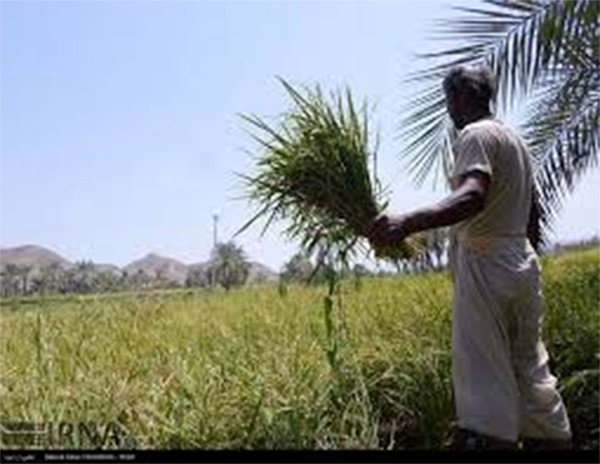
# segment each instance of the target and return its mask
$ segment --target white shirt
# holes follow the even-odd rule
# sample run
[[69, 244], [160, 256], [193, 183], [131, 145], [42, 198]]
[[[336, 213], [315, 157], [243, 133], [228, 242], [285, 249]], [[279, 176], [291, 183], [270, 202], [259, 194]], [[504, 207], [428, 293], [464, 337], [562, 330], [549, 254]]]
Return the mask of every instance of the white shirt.
[[454, 189], [458, 184], [458, 179], [464, 174], [475, 171], [480, 171], [490, 175], [491, 181], [485, 207], [479, 214], [455, 225], [452, 229], [453, 233], [469, 237], [480, 236], [496, 237], [526, 235], [534, 181], [528, 149], [522, 138], [498, 120], [492, 119], [482, 119], [465, 126], [459, 134], [453, 146], [454, 165], [451, 180]]

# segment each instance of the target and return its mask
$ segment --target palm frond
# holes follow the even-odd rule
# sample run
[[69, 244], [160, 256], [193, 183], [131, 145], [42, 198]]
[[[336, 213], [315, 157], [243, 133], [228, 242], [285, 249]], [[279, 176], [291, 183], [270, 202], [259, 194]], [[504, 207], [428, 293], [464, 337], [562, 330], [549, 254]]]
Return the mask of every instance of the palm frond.
[[438, 179], [442, 167], [451, 163], [451, 126], [446, 115], [441, 80], [452, 67], [463, 64], [489, 64], [496, 77], [498, 86], [496, 100], [499, 113], [506, 114], [525, 98], [534, 96], [535, 109], [522, 127], [538, 166], [537, 180], [541, 190], [541, 205], [547, 214], [547, 227], [558, 209], [565, 190], [572, 188], [574, 179], [597, 162], [598, 140], [598, 76], [600, 72], [600, 51], [599, 28], [600, 2], [589, 0], [481, 0], [480, 6], [454, 8], [460, 16], [438, 22], [438, 38], [452, 41], [454, 47], [419, 56], [428, 65], [410, 75], [407, 80], [420, 86], [421, 90], [408, 104], [406, 117], [402, 119], [400, 136], [406, 141], [404, 157], [416, 183], [421, 184], [428, 178]]
[[536, 175], [542, 203], [547, 211], [546, 226], [550, 226], [560, 207], [562, 198], [573, 189], [579, 177], [598, 163], [600, 112], [600, 75], [591, 68], [570, 76], [561, 82], [544, 89], [538, 98], [533, 98], [527, 120], [523, 126], [525, 137], [528, 141], [536, 164]]

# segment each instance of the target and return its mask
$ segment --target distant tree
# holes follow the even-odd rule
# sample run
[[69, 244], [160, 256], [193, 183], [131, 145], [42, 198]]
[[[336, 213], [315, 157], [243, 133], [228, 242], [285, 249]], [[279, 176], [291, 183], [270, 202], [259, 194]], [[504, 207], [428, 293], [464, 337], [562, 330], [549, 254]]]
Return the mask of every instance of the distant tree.
[[32, 268], [31, 266], [22, 266], [10, 263], [5, 266], [2, 272], [2, 296], [13, 296], [26, 294], [30, 289], [30, 276]]
[[226, 243], [218, 243], [213, 250], [211, 254], [211, 258], [207, 272], [211, 285], [220, 285], [227, 290], [245, 283], [249, 275], [250, 265], [247, 260], [243, 249], [231, 241]]
[[128, 271], [124, 270], [120, 275], [118, 279], [118, 287], [121, 289], [126, 290], [130, 288], [131, 284], [131, 275]]
[[153, 279], [143, 269], [139, 269], [134, 272], [123, 271], [118, 279], [118, 288], [125, 290], [133, 290], [146, 289], [150, 287]]
[[152, 287], [159, 288], [167, 289], [180, 287], [180, 284], [176, 281], [169, 278], [169, 270], [167, 266], [168, 265], [164, 265], [156, 269], [154, 277], [150, 284]]
[[30, 285], [30, 275], [32, 270], [32, 266], [19, 266], [20, 289], [20, 293], [24, 295], [28, 294]]
[[7, 284], [8, 282], [7, 275], [4, 269], [3, 268], [0, 272], [0, 297], [4, 297], [8, 296], [8, 288]]
[[65, 272], [59, 263], [53, 263], [39, 269], [35, 274], [30, 276], [28, 287], [28, 293], [33, 294], [48, 294], [59, 293], [61, 286], [61, 282]]
[[41, 274], [41, 273], [36, 274], [38, 275], [33, 276], [30, 280], [30, 290], [31, 294], [37, 294], [35, 295], [50, 293], [46, 290], [45, 283]]
[[61, 283], [64, 278], [65, 271], [59, 263], [53, 263], [41, 269], [39, 278], [40, 284], [39, 283], [40, 289], [39, 290], [43, 293], [55, 293], [59, 292], [61, 287]]
[[434, 229], [426, 233], [423, 244], [424, 250], [418, 253], [413, 257], [400, 260], [394, 263], [397, 273], [402, 274], [407, 274], [420, 273], [443, 268], [445, 264], [445, 260], [447, 256], [448, 242], [448, 233], [446, 229]]
[[192, 266], [188, 271], [185, 282], [185, 287], [207, 287], [209, 284], [209, 280], [206, 271], [199, 266]]
[[95, 266], [92, 261], [80, 261], [75, 264], [75, 266], [71, 281], [72, 286], [70, 291], [77, 293], [90, 293], [94, 291]]
[[7, 297], [16, 295], [19, 291], [19, 266], [12, 264], [7, 264], [2, 271], [0, 275], [2, 279], [1, 292], [3, 297]]
[[112, 292], [118, 290], [119, 286], [119, 278], [114, 272], [110, 271], [99, 271], [94, 274], [93, 279], [93, 288], [98, 292]]
[[64, 271], [60, 276], [58, 292], [62, 294], [73, 293], [75, 290], [75, 268], [64, 269]]
[[150, 287], [152, 282], [152, 278], [142, 269], [138, 269], [137, 272], [131, 275], [131, 286], [136, 289], [146, 289]]
[[291, 281], [308, 282], [314, 270], [314, 267], [309, 258], [304, 253], [300, 252], [291, 257], [289, 261], [284, 264], [281, 273], [281, 279], [285, 281]]

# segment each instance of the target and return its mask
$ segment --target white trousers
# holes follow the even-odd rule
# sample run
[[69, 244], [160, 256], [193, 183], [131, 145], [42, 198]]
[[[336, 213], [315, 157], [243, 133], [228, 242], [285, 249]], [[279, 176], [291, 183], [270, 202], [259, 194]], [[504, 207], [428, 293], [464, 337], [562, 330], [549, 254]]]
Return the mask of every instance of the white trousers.
[[561, 397], [556, 388], [556, 379], [549, 370], [548, 355], [541, 337], [544, 306], [541, 290], [540, 260], [526, 238], [513, 238], [476, 239], [453, 239], [450, 261], [454, 282], [452, 344], [453, 381], [456, 411], [460, 427], [506, 440], [516, 442], [518, 437], [568, 439], [571, 435], [569, 420]]

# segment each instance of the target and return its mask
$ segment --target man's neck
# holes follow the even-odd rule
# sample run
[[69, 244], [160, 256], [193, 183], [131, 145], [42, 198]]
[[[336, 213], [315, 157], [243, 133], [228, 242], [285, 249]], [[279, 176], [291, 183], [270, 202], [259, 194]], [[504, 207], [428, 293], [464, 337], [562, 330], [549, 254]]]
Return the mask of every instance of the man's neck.
[[467, 125], [483, 119], [491, 118], [492, 116], [491, 112], [485, 108], [481, 110], [476, 110], [470, 113], [465, 113], [462, 119], [460, 127], [457, 126], [458, 129], [461, 130]]

